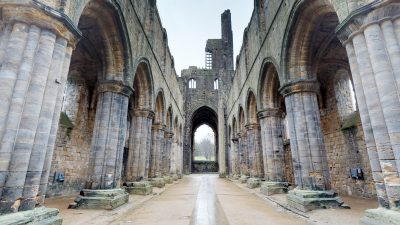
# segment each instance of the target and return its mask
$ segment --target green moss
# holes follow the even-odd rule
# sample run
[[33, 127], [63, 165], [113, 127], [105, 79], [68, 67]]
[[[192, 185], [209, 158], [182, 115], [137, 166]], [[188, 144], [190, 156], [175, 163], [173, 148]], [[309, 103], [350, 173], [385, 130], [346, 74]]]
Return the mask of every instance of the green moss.
[[344, 121], [342, 125], [342, 128], [340, 129], [345, 130], [350, 129], [356, 127], [359, 122], [359, 117], [357, 113], [355, 112], [354, 112], [348, 116]]
[[61, 112], [59, 122], [60, 125], [62, 125], [67, 128], [72, 129], [74, 128], [74, 126], [72, 122], [68, 116], [65, 112]]

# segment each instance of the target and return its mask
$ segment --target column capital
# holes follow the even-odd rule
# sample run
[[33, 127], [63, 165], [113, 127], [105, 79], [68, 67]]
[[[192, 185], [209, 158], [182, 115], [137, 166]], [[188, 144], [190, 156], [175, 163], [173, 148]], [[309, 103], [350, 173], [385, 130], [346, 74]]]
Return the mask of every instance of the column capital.
[[133, 111], [132, 109], [132, 114], [137, 117], [143, 117], [151, 119], [154, 118], [155, 113], [150, 109], [134, 109]]
[[353, 37], [359, 34], [364, 32], [365, 28], [373, 24], [378, 24], [388, 20], [394, 20], [400, 17], [400, 7], [398, 4], [398, 0], [377, 0], [379, 1], [374, 1], [364, 6], [357, 9], [350, 13], [348, 17], [344, 19], [342, 23], [338, 25], [335, 31], [339, 39], [344, 46], [347, 42], [351, 41]]
[[133, 88], [128, 86], [124, 84], [120, 81], [106, 80], [102, 80], [104, 81], [100, 81], [97, 87], [97, 90], [99, 93], [108, 92], [118, 93], [126, 96], [129, 97], [133, 94], [134, 91]]
[[320, 88], [320, 86], [316, 79], [306, 79], [308, 80], [300, 79], [302, 80], [297, 80], [291, 81], [283, 85], [279, 90], [279, 91], [282, 95], [284, 97], [291, 95], [295, 93], [307, 92], [311, 92], [318, 93]]
[[173, 131], [167, 130], [165, 132], [165, 138], [170, 139], [172, 139], [174, 135], [174, 133], [172, 132]]
[[49, 30], [53, 32], [58, 36], [65, 38], [70, 46], [75, 47], [77, 42], [81, 39], [82, 35], [81, 31], [78, 28], [67, 15], [60, 11], [44, 4], [36, 0], [31, 0], [30, 4], [22, 3], [0, 3], [0, 10], [4, 23], [8, 24], [18, 23], [22, 23], [36, 26], [40, 28]]
[[259, 119], [263, 119], [269, 117], [282, 117], [283, 111], [279, 108], [265, 108], [267, 109], [263, 109], [259, 111], [258, 112], [257, 114]]
[[165, 130], [166, 126], [160, 123], [156, 123], [152, 125], [152, 129], [155, 130]]
[[245, 126], [246, 130], [250, 130], [259, 129], [259, 124], [255, 123], [251, 123], [246, 125]]

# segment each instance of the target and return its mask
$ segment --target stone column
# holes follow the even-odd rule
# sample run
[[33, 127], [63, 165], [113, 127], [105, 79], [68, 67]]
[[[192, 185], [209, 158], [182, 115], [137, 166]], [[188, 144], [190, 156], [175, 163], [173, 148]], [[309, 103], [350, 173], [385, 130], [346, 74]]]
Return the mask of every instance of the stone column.
[[152, 121], [155, 113], [150, 110], [142, 109], [135, 109], [131, 111], [132, 117], [132, 125], [130, 131], [130, 136], [128, 160], [127, 173], [127, 180], [131, 182], [143, 180], [148, 180], [149, 165], [150, 161], [151, 139], [151, 133]]
[[165, 133], [164, 140], [165, 141], [163, 153], [162, 168], [162, 172], [163, 176], [168, 178], [170, 174], [171, 162], [171, 153], [172, 145], [173, 133], [167, 130]]
[[260, 129], [259, 124], [248, 124], [247, 126], [246, 124], [247, 136], [247, 144], [249, 159], [249, 169], [250, 177], [261, 178], [264, 176], [263, 169], [262, 155], [261, 151], [260, 140]]
[[161, 124], [156, 124], [152, 125], [152, 142], [151, 151], [150, 170], [149, 177], [154, 178], [158, 178], [162, 177], [162, 161], [163, 157], [162, 155], [164, 147], [164, 140], [165, 126]]
[[261, 191], [263, 194], [270, 195], [278, 193], [286, 193], [288, 185], [284, 178], [285, 174], [284, 153], [284, 149], [282, 137], [283, 128], [282, 125], [282, 111], [277, 108], [268, 108], [270, 109], [265, 109], [258, 112], [258, 116], [260, 121], [261, 127], [261, 135], [262, 147], [264, 166], [264, 171], [266, 182], [262, 183]]
[[171, 158], [170, 163], [170, 173], [173, 179], [173, 180], [177, 180], [177, 165], [178, 147], [178, 140], [176, 136], [175, 137], [172, 141], [171, 153], [170, 154]]
[[99, 208], [112, 209], [128, 202], [128, 196], [124, 190], [120, 188], [122, 164], [123, 150], [125, 144], [128, 108], [129, 98], [133, 92], [132, 88], [128, 87], [117, 81], [102, 81], [98, 87], [98, 100], [89, 162], [89, 176], [88, 189], [81, 191], [81, 195], [75, 201], [75, 203], [70, 205], [71, 208]]
[[0, 223], [13, 223], [23, 216], [29, 220], [39, 223], [43, 219], [57, 223], [62, 221], [56, 209], [36, 208], [34, 207], [42, 202], [40, 197], [46, 190], [40, 187], [42, 174], [50, 163], [52, 154], [51, 144], [52, 138], [58, 126], [58, 117], [60, 113], [60, 102], [59, 95], [63, 90], [69, 66], [72, 48], [80, 35], [74, 27], [68, 27], [63, 24], [64, 20], [55, 20], [56, 15], [51, 12], [45, 14], [44, 7], [21, 4], [17, 6], [13, 4], [0, 3], [2, 18], [2, 25], [0, 29], [0, 85], [0, 208], [0, 214], [16, 213], [5, 216], [0, 216]]
[[247, 135], [244, 133], [239, 133], [237, 134], [238, 140], [238, 150], [239, 162], [239, 166], [240, 176], [241, 174], [240, 182], [245, 183], [249, 177], [248, 164], [247, 142]]
[[338, 27], [337, 31], [339, 38], [347, 50], [353, 78], [354, 86], [359, 108], [368, 152], [378, 197], [380, 208], [366, 211], [365, 217], [361, 219], [361, 224], [380, 224], [387, 225], [400, 223], [399, 203], [400, 199], [400, 123], [399, 113], [400, 107], [399, 87], [400, 83], [400, 6], [397, 0], [374, 1], [350, 17]]
[[238, 179], [240, 174], [240, 169], [239, 154], [238, 149], [239, 151], [239, 139], [235, 137], [233, 138], [232, 139], [231, 152], [230, 156], [231, 154], [231, 171], [233, 179]]
[[[317, 95], [319, 90], [319, 86], [317, 82], [313, 80], [300, 80], [285, 84], [280, 90], [281, 94], [285, 97], [285, 103], [287, 111], [287, 117], [289, 122], [290, 140], [296, 188], [288, 194], [288, 204], [300, 210], [305, 211], [323, 207], [334, 207], [340, 205], [339, 200], [333, 192], [329, 192], [330, 186], [330, 177], [327, 163], [327, 159], [321, 126], [320, 125], [320, 116]], [[312, 201], [308, 200], [313, 197]]]

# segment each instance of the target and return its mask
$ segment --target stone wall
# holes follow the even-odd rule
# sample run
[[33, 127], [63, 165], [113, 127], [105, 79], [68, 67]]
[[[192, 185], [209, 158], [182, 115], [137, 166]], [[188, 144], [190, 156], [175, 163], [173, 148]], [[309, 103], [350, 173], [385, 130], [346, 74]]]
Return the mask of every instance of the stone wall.
[[[57, 139], [53, 156], [49, 180], [49, 184], [46, 196], [70, 195], [80, 191], [85, 185], [89, 163], [89, 156], [93, 131], [94, 122], [96, 110], [96, 103], [91, 101], [94, 99], [92, 92], [83, 80], [72, 80], [70, 79], [67, 84], [66, 95], [63, 108], [73, 124], [73, 129], [60, 125], [57, 135]], [[65, 179], [64, 183], [55, 181], [55, 173], [64, 173]]]
[[[332, 79], [327, 79], [321, 82], [324, 95], [322, 101], [324, 106], [321, 110], [321, 124], [324, 135], [325, 147], [327, 152], [328, 164], [330, 172], [332, 189], [343, 195], [352, 195], [370, 198], [375, 197], [376, 193], [372, 176], [367, 150], [365, 144], [363, 132], [359, 117], [359, 112], [353, 110], [351, 95], [351, 91], [348, 84], [349, 80], [349, 75], [339, 73]], [[363, 172], [364, 178], [360, 179], [351, 178], [350, 169], [361, 168]]]

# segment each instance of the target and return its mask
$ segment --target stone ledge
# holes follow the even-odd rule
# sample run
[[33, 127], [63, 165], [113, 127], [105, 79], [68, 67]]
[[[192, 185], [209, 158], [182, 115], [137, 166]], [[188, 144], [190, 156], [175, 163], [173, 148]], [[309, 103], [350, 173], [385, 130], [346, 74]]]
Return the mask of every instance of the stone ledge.
[[173, 181], [172, 177], [168, 176], [164, 176], [163, 178], [166, 184], [172, 184], [173, 182]]
[[25, 211], [14, 213], [4, 215], [0, 216], [0, 224], [25, 225], [38, 225], [36, 224], [45, 225], [61, 225], [63, 220], [62, 219], [59, 215], [59, 209], [40, 207], [32, 210]]
[[70, 204], [68, 208], [76, 209], [80, 208], [81, 209], [104, 209], [111, 210], [116, 208], [127, 203], [129, 199], [129, 195], [125, 190], [121, 189], [98, 190], [94, 190], [84, 189], [78, 197], [74, 200], [75, 202]]
[[163, 178], [152, 178], [150, 179], [149, 180], [150, 184], [154, 187], [161, 188], [165, 187], [166, 182], [165, 181]]
[[288, 192], [287, 199], [289, 206], [301, 211], [304, 212], [310, 211], [315, 209], [338, 208], [350, 208], [347, 206], [343, 205], [344, 203], [337, 195], [336, 193], [328, 191], [321, 191], [305, 190], [295, 189]]
[[378, 208], [376, 209], [369, 209], [365, 211], [365, 215], [364, 216], [360, 221], [360, 225], [396, 225], [400, 224], [400, 212], [383, 208]]
[[248, 176], [244, 175], [243, 175], [239, 178], [239, 182], [242, 183], [246, 183], [249, 178]]
[[288, 192], [288, 183], [286, 182], [263, 182], [261, 185], [261, 187], [260, 192], [265, 195], [270, 196], [268, 195], [279, 194], [283, 194]]
[[261, 179], [259, 178], [249, 178], [247, 181], [247, 182], [246, 186], [251, 189], [253, 189], [259, 187], [261, 184]]
[[138, 195], [147, 195], [152, 194], [152, 187], [149, 181], [142, 181], [140, 182], [127, 182], [124, 184], [124, 188], [129, 194]]

